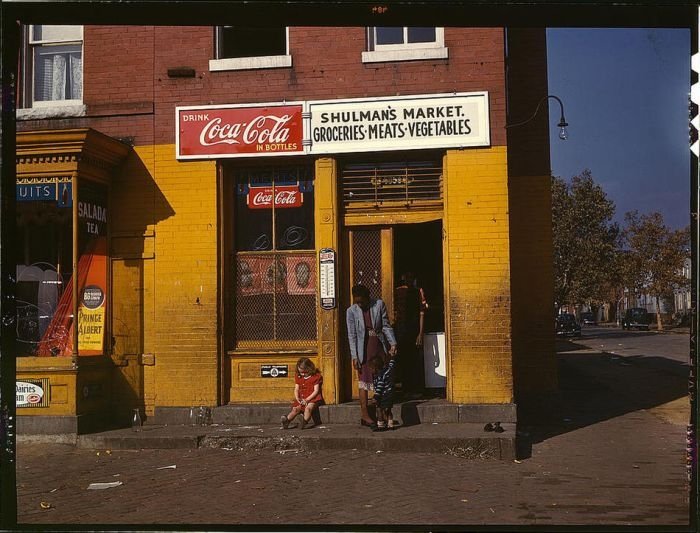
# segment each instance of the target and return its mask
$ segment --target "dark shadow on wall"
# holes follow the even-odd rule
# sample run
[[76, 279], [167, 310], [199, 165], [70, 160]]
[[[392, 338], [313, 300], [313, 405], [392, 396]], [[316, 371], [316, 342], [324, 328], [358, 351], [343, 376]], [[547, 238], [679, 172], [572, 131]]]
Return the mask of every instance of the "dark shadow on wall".
[[155, 364], [154, 354], [146, 353], [145, 333], [153, 328], [155, 268], [155, 225], [176, 214], [159, 188], [144, 162], [133, 150], [113, 181], [111, 193], [112, 226], [111, 251], [111, 271], [112, 303], [111, 330], [112, 388], [110, 417], [115, 427], [124, 427], [130, 424], [135, 410], [139, 408], [141, 418], [145, 423], [145, 368]]

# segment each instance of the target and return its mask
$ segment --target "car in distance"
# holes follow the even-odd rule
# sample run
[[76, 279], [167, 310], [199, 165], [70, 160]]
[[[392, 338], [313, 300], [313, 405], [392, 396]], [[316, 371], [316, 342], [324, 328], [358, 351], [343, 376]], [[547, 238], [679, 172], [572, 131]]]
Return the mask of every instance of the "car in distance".
[[642, 308], [631, 308], [626, 310], [625, 314], [622, 320], [622, 329], [628, 330], [635, 328], [648, 331], [650, 322], [651, 322], [649, 315], [646, 309]]
[[579, 337], [581, 334], [581, 327], [573, 314], [561, 314], [556, 317], [556, 335], [566, 337]]
[[580, 315], [581, 319], [581, 323], [584, 325], [593, 325], [593, 326], [597, 325], [597, 322], [592, 312], [584, 312]]

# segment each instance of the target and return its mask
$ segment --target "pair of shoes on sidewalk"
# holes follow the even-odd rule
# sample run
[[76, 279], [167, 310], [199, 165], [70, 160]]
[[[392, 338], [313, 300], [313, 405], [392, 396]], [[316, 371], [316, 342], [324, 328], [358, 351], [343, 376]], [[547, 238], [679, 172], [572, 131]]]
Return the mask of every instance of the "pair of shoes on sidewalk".
[[484, 427], [484, 431], [489, 432], [494, 432], [501, 433], [505, 431], [501, 426], [499, 421], [494, 423], [487, 423]]
[[[302, 417], [299, 427], [300, 430], [309, 429], [314, 427], [315, 423], [310, 420], [308, 421]], [[285, 415], [281, 415], [281, 429], [289, 429], [290, 420]]]
[[388, 427], [387, 427], [385, 422], [381, 421], [376, 423], [375, 427], [372, 427], [372, 431], [375, 432], [383, 432], [388, 430]]

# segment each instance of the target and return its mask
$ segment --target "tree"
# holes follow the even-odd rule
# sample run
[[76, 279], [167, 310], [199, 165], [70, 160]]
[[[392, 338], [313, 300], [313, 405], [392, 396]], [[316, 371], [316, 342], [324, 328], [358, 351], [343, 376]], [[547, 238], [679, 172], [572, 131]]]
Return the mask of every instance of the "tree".
[[637, 294], [646, 293], [653, 297], [657, 307], [657, 323], [659, 331], [663, 329], [660, 311], [660, 301], [673, 293], [674, 289], [687, 287], [689, 280], [682, 274], [685, 261], [689, 256], [690, 234], [689, 227], [679, 230], [672, 230], [664, 224], [663, 216], [657, 212], [641, 215], [636, 210], [625, 214], [624, 244], [626, 249], [625, 276], [629, 288]]
[[580, 175], [573, 177], [570, 185], [559, 177], [552, 177], [552, 199], [555, 283], [555, 304], [559, 310], [563, 305], [585, 303], [593, 308], [608, 300], [611, 283], [612, 269], [618, 248], [620, 231], [618, 225], [612, 222], [615, 211], [614, 202], [608, 198], [603, 189], [594, 181], [590, 170], [585, 169]]

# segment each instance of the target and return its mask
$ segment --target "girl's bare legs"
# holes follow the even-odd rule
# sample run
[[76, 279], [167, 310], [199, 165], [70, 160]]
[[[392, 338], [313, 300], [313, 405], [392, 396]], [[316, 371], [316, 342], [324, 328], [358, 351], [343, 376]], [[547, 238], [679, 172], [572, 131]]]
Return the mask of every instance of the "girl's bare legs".
[[303, 418], [300, 427], [303, 430], [311, 418], [312, 416], [313, 410], [316, 406], [316, 404], [312, 402], [306, 405], [306, 409], [304, 411]]
[[393, 416], [391, 408], [387, 408], [386, 411], [387, 427], [392, 428], [394, 427], [394, 423]]
[[293, 407], [288, 415], [284, 416], [283, 414], [281, 422], [282, 426], [282, 429], [287, 429], [289, 425], [289, 421], [290, 423], [297, 415], [301, 413], [301, 408], [299, 407]]

